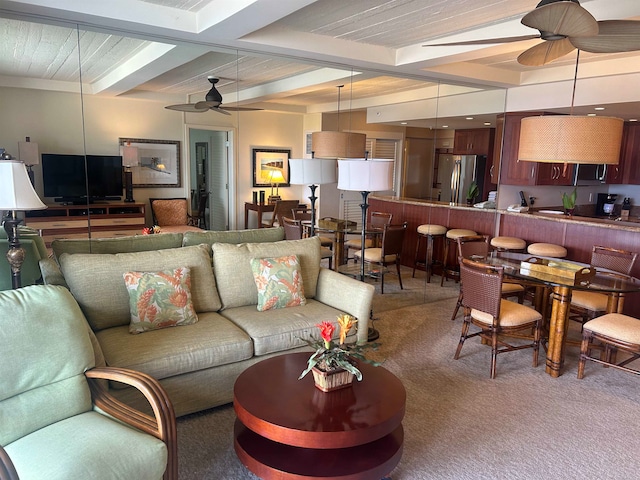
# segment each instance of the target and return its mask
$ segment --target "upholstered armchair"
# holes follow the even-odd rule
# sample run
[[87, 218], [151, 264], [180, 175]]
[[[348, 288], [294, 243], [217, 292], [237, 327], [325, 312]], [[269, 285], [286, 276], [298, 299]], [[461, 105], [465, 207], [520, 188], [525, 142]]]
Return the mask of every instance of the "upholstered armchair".
[[171, 232], [198, 231], [201, 229], [196, 226], [197, 222], [189, 213], [189, 201], [185, 198], [149, 198], [150, 203], [153, 223], [160, 227], [161, 231], [166, 232]]
[[[157, 381], [145, 374], [120, 368], [95, 367], [96, 357], [91, 343], [95, 340], [78, 305], [67, 289], [62, 287], [37, 285], [0, 293], [0, 333], [0, 351], [2, 355], [0, 368], [0, 479], [111, 479], [115, 478], [144, 479], [177, 479], [176, 421], [171, 401]], [[107, 381], [119, 382], [136, 387], [149, 402], [151, 415], [133, 409], [110, 396], [104, 387]]]

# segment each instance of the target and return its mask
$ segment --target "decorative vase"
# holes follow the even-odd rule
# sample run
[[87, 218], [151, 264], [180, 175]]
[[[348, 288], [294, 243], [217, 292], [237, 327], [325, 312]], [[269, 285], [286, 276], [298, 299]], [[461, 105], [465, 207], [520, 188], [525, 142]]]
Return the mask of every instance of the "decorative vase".
[[352, 373], [342, 369], [338, 369], [330, 371], [324, 371], [314, 366], [312, 369], [315, 385], [318, 389], [324, 392], [328, 392], [348, 387], [352, 385], [354, 376]]

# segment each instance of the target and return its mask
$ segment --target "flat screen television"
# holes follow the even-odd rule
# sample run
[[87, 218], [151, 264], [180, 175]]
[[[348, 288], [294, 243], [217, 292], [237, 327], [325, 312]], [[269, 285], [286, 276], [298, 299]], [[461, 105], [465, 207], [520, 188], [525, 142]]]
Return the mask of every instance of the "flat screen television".
[[92, 202], [102, 200], [120, 200], [123, 193], [123, 162], [121, 156], [96, 155], [86, 155], [86, 181], [85, 177], [85, 155], [57, 154], [42, 154], [42, 165], [44, 197], [55, 197], [55, 201], [74, 202]]

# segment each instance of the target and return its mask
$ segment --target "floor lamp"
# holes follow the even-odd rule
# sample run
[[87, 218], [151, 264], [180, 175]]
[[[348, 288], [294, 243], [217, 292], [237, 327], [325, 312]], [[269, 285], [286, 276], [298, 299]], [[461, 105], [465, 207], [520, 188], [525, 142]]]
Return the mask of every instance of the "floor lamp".
[[315, 235], [316, 214], [315, 205], [317, 199], [315, 192], [318, 185], [324, 184], [337, 183], [337, 171], [336, 160], [311, 158], [311, 159], [289, 159], [290, 173], [290, 184], [301, 185], [309, 185], [311, 192], [310, 200], [311, 204], [311, 214], [310, 237]]
[[[11, 267], [12, 277], [12, 289], [21, 288], [21, 278], [20, 271], [25, 255], [25, 251], [20, 245], [18, 233], [18, 226], [22, 220], [17, 218], [16, 211], [34, 210], [48, 208], [42, 202], [33, 188], [24, 163], [14, 160], [4, 159], [0, 161], [0, 210], [8, 211], [3, 220], [4, 228], [7, 234], [9, 247], [6, 257]], [[9, 155], [4, 154], [5, 158]]]
[[[365, 246], [367, 209], [368, 207], [367, 199], [370, 192], [389, 190], [393, 189], [393, 160], [383, 159], [368, 159], [338, 159], [338, 189], [352, 191], [360, 191], [362, 196], [362, 202], [360, 206], [362, 211], [361, 249], [362, 247], [360, 280], [364, 282], [365, 276], [365, 257], [364, 253]], [[373, 340], [379, 336], [378, 332], [372, 327], [369, 328], [369, 340]]]

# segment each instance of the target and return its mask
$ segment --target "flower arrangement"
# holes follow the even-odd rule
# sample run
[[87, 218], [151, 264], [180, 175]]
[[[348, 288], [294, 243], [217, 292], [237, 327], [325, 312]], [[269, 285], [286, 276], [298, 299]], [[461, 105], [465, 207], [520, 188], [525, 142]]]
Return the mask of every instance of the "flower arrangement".
[[142, 229], [142, 234], [145, 235], [156, 234], [161, 233], [161, 230], [159, 226], [155, 225], [151, 227], [146, 227]]
[[300, 374], [300, 380], [315, 367], [325, 371], [344, 370], [353, 374], [358, 381], [362, 381], [362, 374], [355, 364], [356, 360], [365, 362], [375, 366], [381, 365], [381, 363], [368, 359], [364, 355], [365, 350], [375, 350], [379, 347], [379, 343], [371, 343], [363, 345], [351, 344], [345, 344], [347, 334], [357, 321], [351, 316], [346, 314], [338, 317], [338, 323], [340, 327], [339, 343], [334, 342], [332, 338], [336, 327], [332, 323], [324, 321], [316, 325], [320, 329], [321, 340], [312, 337], [303, 340], [317, 351], [309, 358], [307, 368]]

